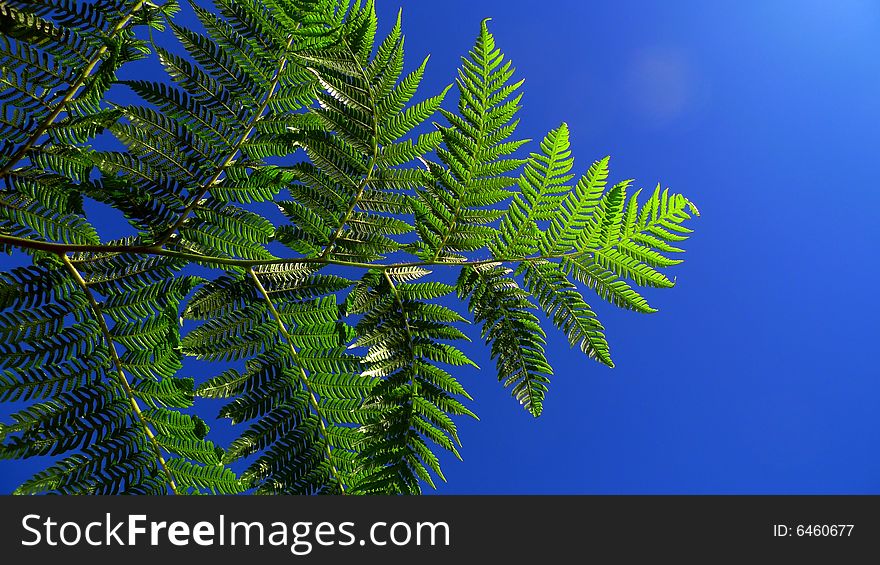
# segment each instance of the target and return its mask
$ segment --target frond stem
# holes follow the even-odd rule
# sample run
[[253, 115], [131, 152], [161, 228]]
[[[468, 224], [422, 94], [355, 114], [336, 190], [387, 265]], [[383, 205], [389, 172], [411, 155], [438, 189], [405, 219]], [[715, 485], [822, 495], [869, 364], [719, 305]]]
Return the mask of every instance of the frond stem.
[[[67, 104], [71, 102], [90, 76], [92, 72], [110, 48], [105, 44], [95, 52], [80, 74], [69, 87], [63, 98], [59, 101], [53, 110], [35, 129], [31, 135], [25, 142], [11, 157], [7, 163], [0, 168], [0, 180], [8, 175], [16, 164], [23, 159], [28, 152], [60, 115]], [[116, 35], [126, 27], [137, 12], [146, 4], [146, 0], [140, 0], [127, 12], [123, 16], [109, 32], [109, 37]]]
[[224, 173], [226, 168], [233, 162], [242, 146], [249, 138], [257, 124], [267, 108], [279, 85], [283, 73], [288, 63], [288, 57], [286, 52], [290, 50], [294, 40], [294, 35], [290, 35], [285, 48], [285, 54], [281, 57], [270, 87], [241, 136], [232, 147], [228, 155], [218, 167], [215, 173], [201, 187], [194, 195], [190, 203], [185, 207], [177, 221], [156, 240], [155, 246], [163, 246], [183, 224], [199, 202]]
[[494, 263], [525, 263], [544, 260], [552, 260], [583, 256], [586, 253], [577, 251], [566, 253], [541, 255], [526, 257], [494, 257], [486, 259], [467, 261], [422, 261], [391, 263], [369, 263], [339, 260], [330, 258], [312, 257], [286, 258], [255, 260], [217, 257], [169, 249], [153, 245], [76, 244], [69, 244], [40, 241], [0, 234], [0, 244], [6, 244], [25, 249], [34, 249], [58, 254], [69, 253], [78, 253], [140, 254], [166, 256], [203, 264], [236, 266], [244, 269], [272, 265], [291, 265], [302, 264], [333, 265], [358, 268], [384, 270], [397, 268], [445, 266], [457, 267], [476, 266]]
[[162, 454], [159, 443], [145, 418], [122, 368], [122, 363], [117, 351], [110, 331], [105, 319], [100, 305], [95, 298], [87, 283], [66, 254], [61, 253], [59, 256], [69, 272], [85, 294], [93, 314], [98, 323], [111, 355], [116, 371], [117, 378], [122, 387], [145, 434], [148, 438], [154, 450], [158, 462], [166, 476], [169, 487], [174, 494], [179, 494], [175, 480]]
[[285, 339], [300, 373], [300, 379], [309, 395], [309, 402], [318, 419], [321, 432], [325, 440], [325, 454], [332, 473], [342, 494], [345, 494], [345, 486], [332, 457], [325, 420], [310, 382], [302, 366], [299, 354], [287, 329], [279, 313], [275, 307], [268, 293], [253, 268], [249, 268], [248, 272], [269, 310], [276, 322], [279, 331]]

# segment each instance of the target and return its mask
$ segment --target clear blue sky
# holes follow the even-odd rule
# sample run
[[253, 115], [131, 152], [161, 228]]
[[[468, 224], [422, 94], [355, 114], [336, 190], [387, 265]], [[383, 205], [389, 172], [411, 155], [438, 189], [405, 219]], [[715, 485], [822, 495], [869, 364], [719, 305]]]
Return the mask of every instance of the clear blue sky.
[[[696, 201], [702, 213], [683, 265], [672, 270], [677, 288], [645, 293], [659, 313], [648, 316], [619, 311], [595, 298], [593, 302], [607, 329], [617, 367], [612, 371], [584, 358], [553, 331], [547, 350], [557, 372], [540, 419], [531, 419], [498, 384], [486, 349], [478, 345], [467, 349], [484, 371], [464, 370], [458, 375], [474, 396], [481, 422], [461, 421], [464, 463], [447, 457], [441, 493], [880, 493], [880, 381], [875, 363], [878, 309], [875, 297], [880, 186], [880, 4], [870, 0], [664, 1], [556, 1], [520, 3], [495, 0], [378, 0], [384, 30], [402, 4], [409, 66], [432, 53], [423, 93], [433, 93], [452, 80], [459, 58], [472, 44], [481, 18], [492, 16], [491, 30], [526, 81], [521, 133], [535, 139], [565, 120], [571, 127], [576, 166], [584, 170], [592, 160], [610, 153], [613, 179], [636, 178], [639, 186], [651, 187], [659, 181]], [[0, 461], [0, 492], [7, 492], [36, 469], [32, 464]], [[230, 437], [217, 422], [217, 438]]]

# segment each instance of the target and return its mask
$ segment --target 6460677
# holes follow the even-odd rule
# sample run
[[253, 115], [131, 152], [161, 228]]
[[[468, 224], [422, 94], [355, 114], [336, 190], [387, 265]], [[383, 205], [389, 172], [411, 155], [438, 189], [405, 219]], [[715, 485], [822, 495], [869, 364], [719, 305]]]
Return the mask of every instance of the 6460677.
[[851, 537], [854, 529], [854, 524], [823, 524], [816, 523], [812, 524], [798, 524], [794, 525], [786, 524], [773, 524], [773, 536], [776, 537]]

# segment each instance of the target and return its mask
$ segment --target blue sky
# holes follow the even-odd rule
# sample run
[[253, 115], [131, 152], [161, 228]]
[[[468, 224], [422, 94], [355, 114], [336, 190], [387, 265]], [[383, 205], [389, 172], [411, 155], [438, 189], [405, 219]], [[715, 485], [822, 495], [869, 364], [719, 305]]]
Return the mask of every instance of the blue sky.
[[[612, 181], [632, 178], [648, 189], [659, 181], [694, 200], [702, 212], [683, 265], [672, 269], [677, 288], [644, 293], [660, 312], [649, 316], [620, 311], [596, 298], [590, 300], [605, 324], [617, 367], [608, 370], [571, 349], [562, 335], [551, 331], [547, 351], [556, 373], [540, 419], [530, 418], [495, 380], [494, 364], [478, 341], [466, 350], [483, 369], [457, 373], [473, 396], [481, 422], [461, 421], [464, 463], [447, 457], [439, 493], [587, 493], [620, 494], [707, 493], [880, 493], [880, 385], [873, 357], [878, 307], [873, 292], [878, 273], [876, 260], [880, 121], [880, 4], [865, 0], [718, 1], [549, 1], [538, 4], [482, 0], [407, 1], [378, 0], [384, 30], [402, 5], [409, 67], [432, 54], [422, 92], [430, 95], [453, 80], [458, 59], [472, 44], [481, 18], [492, 17], [491, 30], [526, 82], [520, 134], [537, 140], [562, 121], [569, 123], [578, 172], [595, 159], [611, 154]], [[37, 469], [35, 464], [1, 461], [0, 492], [7, 492]], [[214, 427], [220, 439], [230, 436], [219, 421]]]

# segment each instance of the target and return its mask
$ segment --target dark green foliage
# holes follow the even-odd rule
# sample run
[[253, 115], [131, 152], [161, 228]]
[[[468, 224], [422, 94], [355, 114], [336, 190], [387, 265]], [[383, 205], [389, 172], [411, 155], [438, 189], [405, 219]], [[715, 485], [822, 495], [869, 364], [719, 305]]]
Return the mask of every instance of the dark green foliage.
[[[406, 73], [401, 19], [381, 38], [372, 0], [215, 0], [213, 6], [191, 2], [203, 30], [189, 30], [175, 21], [177, 2], [47, 0], [39, 2], [6, 1], [0, 8], [0, 243], [4, 252], [30, 254], [33, 265], [0, 272], [0, 400], [21, 403], [0, 430], [0, 457], [53, 456], [49, 466], [19, 488], [18, 493], [416, 494], [443, 476], [438, 454], [445, 450], [460, 458], [459, 416], [476, 417], [460, 377], [475, 366], [459, 347], [474, 321], [490, 349], [498, 379], [532, 415], [539, 416], [554, 373], [545, 354], [547, 322], [587, 356], [613, 367], [610, 350], [590, 297], [638, 312], [655, 312], [634, 287], [671, 287], [663, 269], [679, 263], [680, 244], [691, 231], [682, 224], [698, 211], [688, 199], [658, 187], [642, 204], [628, 179], [607, 188], [609, 158], [594, 162], [577, 181], [567, 123], [551, 131], [529, 156], [520, 155], [525, 142], [516, 136], [523, 86], [483, 21], [474, 46], [462, 60], [455, 85], [424, 96], [419, 91], [428, 59]], [[106, 203], [122, 213], [134, 231], [126, 239], [107, 241], [84, 214], [87, 197]], [[193, 413], [201, 398], [226, 399], [219, 415], [243, 430], [224, 450], [210, 442], [207, 421]], [[125, 66], [144, 57], [156, 58], [168, 75], [159, 83], [132, 76]], [[224, 364], [210, 379], [184, 372], [186, 356]], [[112, 100], [112, 87], [133, 91], [143, 102], [128, 106]], [[96, 150], [95, 138], [110, 135], [123, 145], [119, 151]], [[455, 286], [431, 280], [433, 270], [456, 270]], [[151, 42], [137, 40], [137, 27], [151, 28]], [[195, 277], [191, 265], [215, 273]], [[244, 470], [239, 477], [229, 467], [238, 461]]]
[[437, 364], [450, 366], [475, 365], [458, 349], [445, 341], [467, 338], [450, 323], [466, 320], [446, 307], [425, 302], [453, 292], [454, 287], [433, 282], [408, 282], [430, 274], [428, 270], [410, 267], [368, 272], [349, 296], [348, 313], [363, 315], [356, 327], [357, 336], [353, 346], [369, 348], [363, 358], [365, 370], [360, 374], [378, 379], [369, 392], [363, 406], [369, 413], [360, 430], [363, 437], [358, 444], [363, 467], [354, 481], [356, 492], [381, 494], [398, 493], [416, 494], [420, 491], [419, 479], [434, 485], [430, 470], [443, 479], [439, 461], [429, 445], [442, 447], [460, 457], [456, 445], [460, 445], [452, 415], [475, 415], [456, 398], [468, 395], [455, 378]]
[[[122, 492], [165, 493], [171, 479], [162, 477], [170, 463], [185, 464], [190, 474], [175, 481], [177, 493], [203, 487], [219, 492], [236, 492], [242, 489], [232, 473], [219, 466], [222, 451], [203, 439], [208, 432], [203, 420], [170, 409], [193, 405], [193, 381], [173, 376], [180, 367], [179, 335], [175, 313], [182, 296], [172, 293], [157, 295], [148, 293], [128, 305], [144, 315], [120, 318], [111, 327], [100, 304], [95, 299], [97, 288], [106, 297], [135, 296], [128, 288], [145, 288], [148, 281], [162, 277], [179, 286], [172, 266], [163, 258], [118, 255], [95, 256], [85, 265], [78, 254], [62, 263], [45, 260], [34, 267], [16, 269], [3, 275], [5, 337], [0, 364], [0, 394], [4, 400], [37, 401], [12, 415], [12, 424], [0, 424], [0, 457], [23, 458], [38, 455], [65, 455], [63, 459], [20, 487], [19, 493], [43, 492], [108, 494]], [[223, 479], [216, 483], [200, 484], [197, 477], [216, 475]]]
[[512, 271], [496, 263], [462, 268], [458, 283], [458, 293], [461, 298], [468, 298], [468, 306], [476, 321], [483, 324], [482, 335], [491, 346], [492, 357], [496, 359], [498, 378], [507, 387], [512, 387], [513, 396], [535, 416], [541, 414], [544, 397], [552, 370], [544, 354], [545, 334], [536, 315], [528, 294], [520, 288], [511, 276]]

